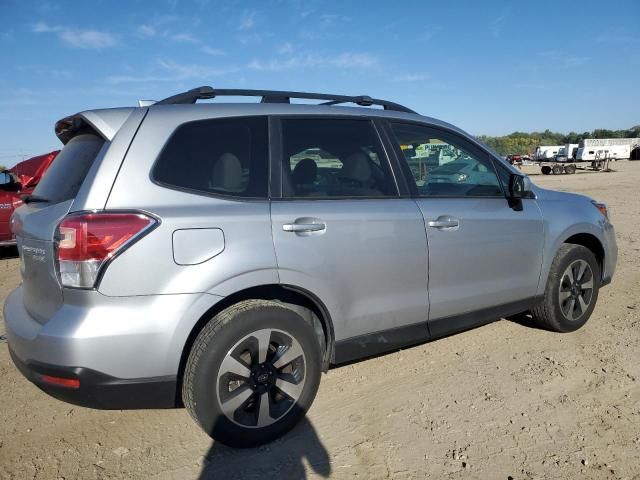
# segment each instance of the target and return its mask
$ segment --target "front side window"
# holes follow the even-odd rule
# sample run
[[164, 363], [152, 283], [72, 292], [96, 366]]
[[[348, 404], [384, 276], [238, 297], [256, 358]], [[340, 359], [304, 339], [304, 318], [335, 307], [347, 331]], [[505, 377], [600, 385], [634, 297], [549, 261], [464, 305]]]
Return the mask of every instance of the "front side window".
[[403, 154], [401, 160], [405, 162], [415, 183], [419, 196], [477, 197], [503, 196], [503, 191], [489, 155], [468, 145], [466, 141], [452, 134], [421, 126], [393, 122], [391, 126]]
[[376, 132], [371, 121], [366, 120], [334, 119], [282, 119], [284, 193], [286, 197], [330, 198], [335, 197], [380, 197], [396, 195], [396, 189], [391, 172]]
[[260, 198], [266, 198], [268, 193], [268, 130], [266, 117], [245, 117], [196, 121], [184, 124], [177, 128], [158, 158], [153, 173], [154, 180], [165, 185], [205, 193], [230, 196]]

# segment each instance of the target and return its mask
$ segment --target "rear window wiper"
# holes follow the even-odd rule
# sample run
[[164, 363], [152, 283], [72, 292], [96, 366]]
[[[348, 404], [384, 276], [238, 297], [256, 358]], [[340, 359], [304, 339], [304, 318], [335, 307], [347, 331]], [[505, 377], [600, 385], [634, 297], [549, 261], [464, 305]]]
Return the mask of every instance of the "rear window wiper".
[[21, 197], [22, 201], [26, 204], [31, 203], [39, 203], [41, 202], [46, 203], [50, 202], [50, 200], [46, 198], [36, 195], [31, 195], [22, 195]]

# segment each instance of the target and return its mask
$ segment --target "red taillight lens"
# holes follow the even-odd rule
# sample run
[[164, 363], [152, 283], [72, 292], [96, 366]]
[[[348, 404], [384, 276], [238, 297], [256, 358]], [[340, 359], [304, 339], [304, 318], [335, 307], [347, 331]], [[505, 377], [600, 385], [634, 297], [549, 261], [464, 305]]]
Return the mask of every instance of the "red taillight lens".
[[80, 387], [80, 379], [58, 377], [46, 375], [40, 375], [40, 379], [45, 383], [52, 385], [64, 387], [68, 388], [77, 389]]
[[87, 213], [67, 216], [58, 226], [58, 244], [57, 253], [61, 281], [64, 286], [84, 288], [90, 288], [94, 286], [101, 266], [108, 260], [150, 227], [155, 224], [155, 220], [147, 215], [136, 213]]

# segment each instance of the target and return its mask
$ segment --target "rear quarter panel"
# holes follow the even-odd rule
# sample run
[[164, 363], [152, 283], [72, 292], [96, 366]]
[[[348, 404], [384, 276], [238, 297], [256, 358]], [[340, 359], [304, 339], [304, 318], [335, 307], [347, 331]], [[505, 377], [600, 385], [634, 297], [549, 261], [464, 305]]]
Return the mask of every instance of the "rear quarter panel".
[[[151, 180], [150, 175], [156, 159], [174, 130], [183, 122], [212, 118], [212, 109], [193, 109], [151, 108], [135, 138], [119, 171], [106, 205], [107, 209], [138, 209], [152, 214], [160, 219], [160, 225], [148, 235], [140, 240], [113, 261], [106, 271], [99, 285], [99, 291], [105, 295], [116, 296], [188, 293], [208, 293], [225, 296], [250, 286], [278, 283], [277, 265], [271, 232], [269, 200], [232, 200], [182, 191], [158, 185]], [[196, 265], [179, 265], [174, 258], [172, 238], [176, 229], [221, 229], [224, 236], [224, 249], [211, 259]]]

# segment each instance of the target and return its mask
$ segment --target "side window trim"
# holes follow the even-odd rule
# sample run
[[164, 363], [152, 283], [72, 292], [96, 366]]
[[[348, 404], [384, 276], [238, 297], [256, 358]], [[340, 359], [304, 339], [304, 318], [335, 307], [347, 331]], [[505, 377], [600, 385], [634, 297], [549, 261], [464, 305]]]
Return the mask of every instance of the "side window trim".
[[268, 185], [269, 199], [271, 200], [284, 198], [283, 181], [282, 182], [283, 170], [283, 162], [282, 131], [280, 117], [271, 115], [268, 118], [268, 138], [269, 144], [268, 148], [269, 162], [269, 187]]
[[[407, 181], [410, 186], [413, 198], [503, 198], [507, 199], [507, 193], [502, 185], [493, 154], [480, 145], [473, 142], [454, 131], [439, 126], [426, 123], [417, 122], [398, 119], [399, 120], [384, 120], [387, 124], [386, 128], [393, 144], [395, 154], [398, 161], [403, 164], [402, 172], [405, 176]], [[408, 168], [404, 168], [404, 164], [401, 159], [403, 154], [400, 148], [400, 143], [394, 133], [391, 123], [396, 123], [419, 127], [431, 131], [436, 135], [440, 134], [446, 137], [452, 137], [456, 140], [460, 140], [460, 144], [463, 149], [468, 147], [469, 153], [486, 158], [490, 163], [497, 178], [499, 187], [502, 192], [502, 196], [486, 196], [476, 197], [460, 195], [438, 196], [434, 196], [420, 195], [413, 180], [413, 175]]]
[[383, 118], [375, 118], [373, 121], [387, 158], [388, 160], [397, 190], [401, 198], [411, 198], [413, 194], [411, 182], [407, 182], [406, 174], [403, 162], [398, 158], [395, 145], [397, 144], [392, 136], [388, 122]]
[[[364, 115], [325, 115], [303, 114], [278, 114], [269, 116], [270, 163], [271, 176], [270, 181], [271, 200], [297, 201], [299, 200], [314, 201], [361, 200], [369, 200], [374, 199], [381, 200], [402, 198], [400, 181], [405, 182], [405, 178], [399, 180], [393, 150], [388, 149], [391, 143], [386, 137], [386, 133], [382, 131], [377, 118]], [[380, 158], [381, 163], [385, 162], [392, 176], [394, 191], [393, 195], [379, 196], [345, 196], [301, 197], [287, 196], [285, 192], [284, 171], [285, 166], [284, 149], [284, 142], [282, 130], [282, 120], [304, 120], [364, 120], [369, 122], [382, 150]]]
[[[395, 135], [392, 129], [391, 124], [387, 119], [378, 119], [383, 131], [385, 139], [388, 143], [390, 148], [389, 150], [393, 158], [393, 162], [397, 169], [398, 175], [402, 178], [402, 182], [406, 188], [406, 195], [410, 198], [415, 198], [419, 196], [419, 193], [413, 180], [413, 176], [407, 163], [402, 160], [403, 156], [402, 152], [400, 148], [400, 144]], [[399, 122], [419, 126], [423, 126], [425, 125], [413, 122]]]

